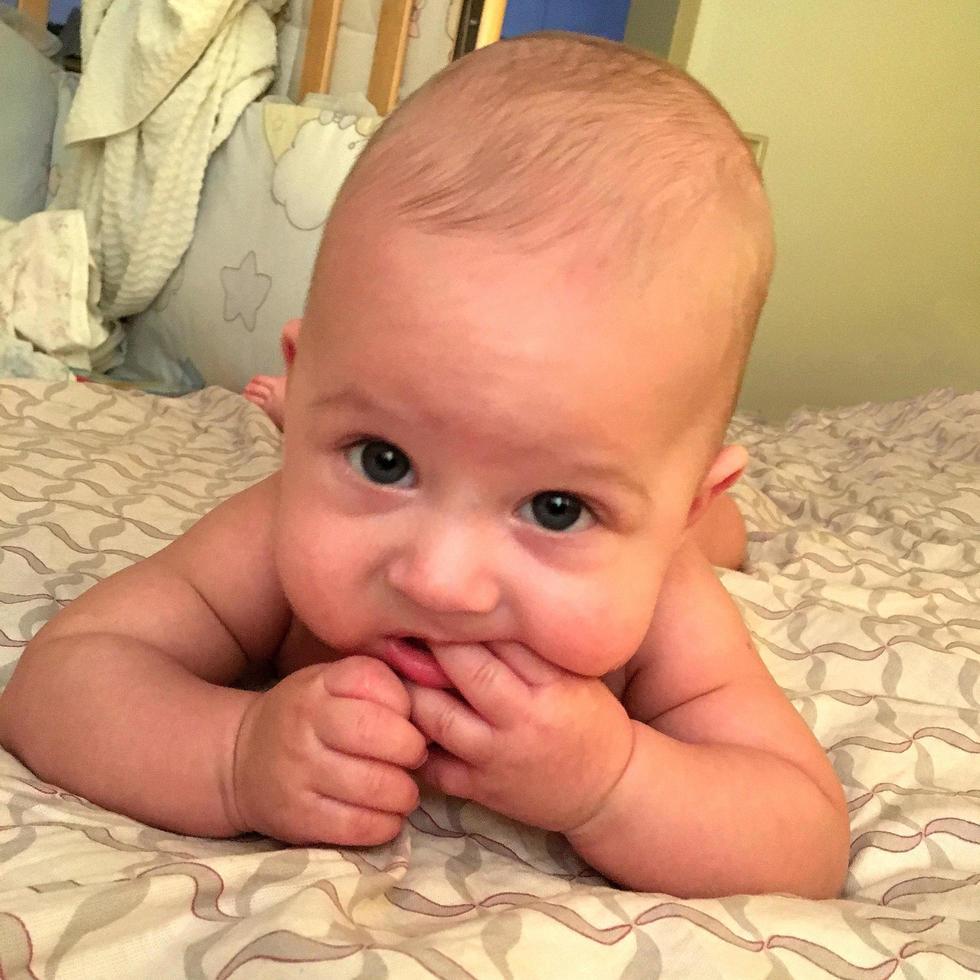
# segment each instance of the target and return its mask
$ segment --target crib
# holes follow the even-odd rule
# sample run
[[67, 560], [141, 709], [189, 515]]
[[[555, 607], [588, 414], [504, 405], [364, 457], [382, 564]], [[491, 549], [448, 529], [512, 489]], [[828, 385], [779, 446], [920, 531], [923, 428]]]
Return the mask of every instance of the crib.
[[[427, 793], [395, 841], [375, 848], [292, 847], [255, 835], [225, 841], [186, 837], [147, 826], [43, 781], [0, 749], [0, 974], [4, 977], [440, 977], [729, 977], [952, 978], [980, 973], [980, 480], [980, 394], [939, 390], [901, 401], [828, 410], [801, 409], [781, 424], [737, 413], [728, 437], [750, 449], [750, 469], [733, 491], [750, 529], [747, 568], [719, 573], [743, 613], [767, 667], [825, 747], [844, 786], [851, 817], [851, 863], [843, 896], [822, 903], [782, 894], [693, 901], [617, 888], [580, 862], [562, 837], [512, 822], [471, 802]], [[210, 160], [191, 244], [154, 302], [128, 321], [132, 371], [187, 394], [167, 398], [139, 387], [39, 378], [0, 378], [0, 687], [8, 680], [25, 644], [54, 613], [100, 579], [160, 549], [220, 502], [276, 470], [282, 437], [266, 416], [236, 393], [252, 373], [279, 369], [278, 328], [301, 309], [317, 241], [333, 195], [378, 119], [340, 107], [267, 100], [250, 104]], [[400, 95], [412, 26], [426, 4], [384, 0], [369, 75], [369, 99], [383, 115]], [[332, 74], [341, 24], [339, 0], [316, 0], [304, 57], [288, 78], [304, 92], [323, 90]], [[498, 32], [501, 6], [485, 5], [481, 42]], [[70, 96], [56, 87], [53, 117], [66, 113]], [[43, 20], [43, 1], [22, 4]], [[456, 41], [444, 32], [446, 60]]]

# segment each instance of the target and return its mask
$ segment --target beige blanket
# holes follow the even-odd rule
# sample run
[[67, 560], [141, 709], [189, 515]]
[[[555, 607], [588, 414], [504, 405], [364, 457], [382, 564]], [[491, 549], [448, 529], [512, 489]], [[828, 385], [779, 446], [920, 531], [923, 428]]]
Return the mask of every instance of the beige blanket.
[[[261, 838], [214, 842], [165, 833], [102, 809], [42, 781], [0, 751], [0, 973], [9, 978], [194, 977], [600, 978], [957, 978], [980, 973], [980, 444], [980, 396], [937, 392], [908, 402], [796, 416], [780, 429], [737, 420], [733, 434], [749, 444], [754, 463], [737, 493], [751, 525], [751, 570], [726, 575], [771, 670], [827, 749], [845, 786], [852, 817], [852, 863], [844, 899], [820, 903], [780, 895], [690, 902], [615, 889], [581, 865], [560, 838], [515, 824], [468, 803], [429, 795], [392, 845], [370, 849], [292, 848]], [[256, 408], [214, 387], [176, 402], [79, 383], [0, 382], [0, 685], [6, 680], [24, 643], [55, 611], [101, 578], [158, 549], [222, 499], [264, 476], [278, 464], [279, 435]]]

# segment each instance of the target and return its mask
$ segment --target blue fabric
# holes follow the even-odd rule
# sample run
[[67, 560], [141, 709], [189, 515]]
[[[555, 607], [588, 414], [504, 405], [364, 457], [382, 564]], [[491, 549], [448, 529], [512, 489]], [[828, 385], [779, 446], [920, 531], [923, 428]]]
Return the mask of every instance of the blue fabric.
[[511, 37], [543, 29], [554, 29], [574, 31], [605, 37], [618, 41], [623, 40], [629, 9], [629, 0], [508, 0], [502, 31], [502, 37]]

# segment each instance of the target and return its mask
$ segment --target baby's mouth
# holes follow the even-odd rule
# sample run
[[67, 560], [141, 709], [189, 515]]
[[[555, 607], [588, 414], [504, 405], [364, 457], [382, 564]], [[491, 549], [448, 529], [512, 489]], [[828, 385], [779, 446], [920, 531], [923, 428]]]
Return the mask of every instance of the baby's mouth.
[[452, 688], [453, 684], [443, 670], [432, 653], [429, 644], [422, 638], [415, 636], [387, 636], [385, 640], [382, 658], [389, 666], [406, 679], [423, 686], [437, 688]]

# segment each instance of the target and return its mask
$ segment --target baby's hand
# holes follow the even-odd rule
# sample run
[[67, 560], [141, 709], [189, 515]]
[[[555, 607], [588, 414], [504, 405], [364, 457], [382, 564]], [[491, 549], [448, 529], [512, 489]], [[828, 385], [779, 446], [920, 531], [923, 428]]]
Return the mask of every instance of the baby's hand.
[[599, 679], [583, 677], [561, 670], [517, 643], [433, 647], [434, 655], [466, 703], [446, 691], [409, 684], [413, 723], [441, 748], [433, 748], [420, 773], [425, 780], [448, 794], [475, 800], [503, 814], [538, 827], [567, 833], [586, 822], [596, 813], [627, 767], [633, 744], [633, 726], [621, 704]]
[[290, 843], [377, 844], [393, 839], [418, 800], [417, 786], [406, 770], [419, 766], [425, 757], [425, 740], [408, 719], [411, 704], [403, 684], [389, 668], [375, 659], [354, 656], [336, 662], [309, 666], [290, 675], [252, 703], [241, 720], [235, 752], [231, 808], [242, 831], [257, 831]]

